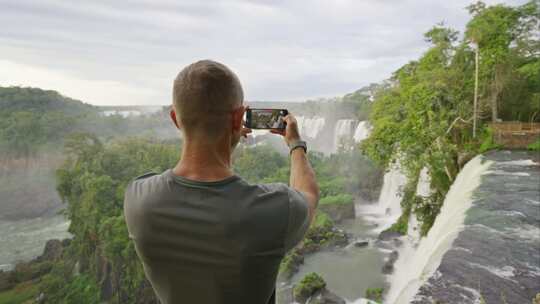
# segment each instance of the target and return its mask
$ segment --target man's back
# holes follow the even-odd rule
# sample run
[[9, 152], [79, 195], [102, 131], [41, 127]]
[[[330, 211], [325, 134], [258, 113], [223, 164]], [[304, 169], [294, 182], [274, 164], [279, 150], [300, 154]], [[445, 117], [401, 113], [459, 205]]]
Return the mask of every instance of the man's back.
[[150, 174], [139, 177], [127, 186], [125, 200], [125, 214], [130, 236], [134, 239], [138, 255], [143, 262], [146, 274], [162, 303], [235, 303], [266, 304], [273, 292], [279, 264], [285, 253], [300, 241], [309, 224], [307, 201], [303, 195], [283, 184], [250, 185], [236, 175], [217, 182], [203, 182], [190, 180], [177, 176], [170, 169], [160, 174]]

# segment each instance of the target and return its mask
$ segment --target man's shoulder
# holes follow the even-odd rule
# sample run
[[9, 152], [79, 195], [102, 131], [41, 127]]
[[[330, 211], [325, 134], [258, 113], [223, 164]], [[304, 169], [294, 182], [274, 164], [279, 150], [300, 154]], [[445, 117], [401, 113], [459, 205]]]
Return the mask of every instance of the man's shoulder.
[[256, 186], [265, 192], [281, 192], [288, 193], [290, 189], [289, 186], [284, 183], [276, 182], [278, 183], [269, 183], [257, 184]]
[[306, 199], [305, 198], [302, 193], [287, 185], [288, 184], [277, 182], [279, 183], [276, 183], [258, 184], [257, 186], [265, 192], [269, 192], [278, 193], [288, 196], [289, 200], [292, 202], [300, 201], [304, 201]]
[[157, 173], [153, 171], [150, 171], [135, 177], [128, 182], [126, 189], [126, 191], [129, 191], [135, 187], [138, 188], [142, 187], [146, 187], [148, 185], [154, 184], [159, 181], [160, 177], [164, 174], [162, 173]]
[[145, 179], [152, 176], [158, 175], [158, 173], [151, 171], [146, 173], [145, 173], [134, 178], [132, 181]]

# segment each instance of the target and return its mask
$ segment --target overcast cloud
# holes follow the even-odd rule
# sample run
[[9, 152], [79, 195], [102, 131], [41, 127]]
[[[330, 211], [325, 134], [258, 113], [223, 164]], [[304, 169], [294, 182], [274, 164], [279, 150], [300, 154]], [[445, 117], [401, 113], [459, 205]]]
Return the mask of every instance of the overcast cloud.
[[[298, 101], [310, 98], [338, 96], [351, 92], [365, 85], [388, 78], [395, 69], [422, 54], [428, 46], [422, 34], [435, 24], [442, 21], [461, 32], [469, 17], [465, 8], [472, 0], [416, 0], [254, 1], [173, 1], [166, 0], [98, 1], [0, 0], [0, 85], [32, 86], [56, 90], [68, 96], [98, 105], [169, 104], [173, 79], [182, 67], [196, 60], [209, 58], [223, 62], [237, 73], [243, 84], [247, 100], [275, 100]], [[511, 5], [521, 4], [526, 1], [508, 0], [503, 3]], [[491, 4], [502, 1], [484, 1]]]

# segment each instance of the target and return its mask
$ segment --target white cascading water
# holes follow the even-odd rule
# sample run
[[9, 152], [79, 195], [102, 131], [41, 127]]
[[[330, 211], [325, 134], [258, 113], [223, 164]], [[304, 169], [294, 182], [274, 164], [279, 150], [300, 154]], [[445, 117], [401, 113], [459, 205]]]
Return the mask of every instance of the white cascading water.
[[441, 210], [427, 236], [421, 240], [417, 248], [406, 241], [400, 251], [399, 257], [394, 266], [394, 271], [390, 279], [390, 289], [386, 297], [385, 303], [402, 304], [410, 302], [423, 284], [431, 277], [439, 266], [443, 256], [450, 247], [462, 228], [466, 212], [472, 204], [472, 192], [479, 186], [482, 174], [489, 167], [492, 162], [483, 160], [483, 156], [477, 156], [466, 164], [455, 180], [446, 196]]
[[353, 137], [354, 141], [358, 143], [367, 138], [368, 138], [370, 131], [370, 129], [368, 121], [360, 121], [355, 130]]
[[341, 119], [337, 121], [334, 131], [333, 146], [334, 147], [333, 151], [336, 152], [339, 145], [340, 141], [342, 138], [351, 139], [353, 131], [354, 125], [357, 121], [353, 119]]
[[[424, 198], [426, 198], [430, 196], [432, 192], [430, 186], [431, 182], [431, 178], [427, 167], [423, 167], [420, 172], [415, 195]], [[414, 212], [411, 212], [408, 223], [407, 239], [411, 242], [413, 246], [416, 246], [420, 240], [420, 227], [419, 222]]]
[[377, 223], [377, 227], [373, 232], [380, 232], [390, 227], [401, 215], [401, 202], [402, 198], [401, 191], [402, 187], [406, 184], [407, 180], [406, 176], [401, 171], [399, 164], [396, 164], [391, 167], [389, 171], [385, 173], [383, 180], [383, 184], [379, 198], [378, 203], [374, 205], [362, 205], [357, 208], [358, 212], [357, 216], [361, 216], [369, 221]]
[[300, 131], [302, 135], [304, 135], [309, 138], [313, 139], [317, 137], [320, 132], [321, 132], [325, 125], [325, 118], [316, 116], [311, 118], [306, 118], [302, 117], [302, 122], [299, 121], [299, 131]]

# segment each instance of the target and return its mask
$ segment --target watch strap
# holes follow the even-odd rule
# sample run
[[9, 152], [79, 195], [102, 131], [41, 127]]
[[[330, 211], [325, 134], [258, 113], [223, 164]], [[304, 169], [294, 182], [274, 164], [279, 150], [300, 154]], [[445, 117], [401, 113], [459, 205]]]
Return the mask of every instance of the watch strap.
[[292, 154], [292, 151], [298, 148], [302, 148], [305, 152], [306, 154], [307, 152], [307, 144], [305, 141], [299, 140], [297, 140], [289, 144], [290, 154]]

